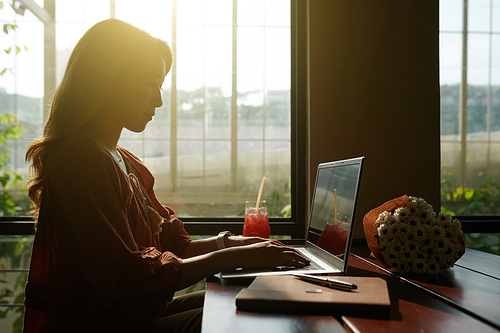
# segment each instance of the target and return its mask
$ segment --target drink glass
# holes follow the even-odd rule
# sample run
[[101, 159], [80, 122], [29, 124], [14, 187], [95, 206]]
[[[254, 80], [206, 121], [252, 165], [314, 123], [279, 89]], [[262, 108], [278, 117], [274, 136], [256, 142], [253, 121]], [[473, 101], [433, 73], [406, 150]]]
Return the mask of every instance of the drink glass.
[[265, 238], [270, 238], [270, 229], [267, 210], [266, 201], [262, 200], [259, 205], [258, 210], [256, 208], [256, 201], [245, 201], [245, 216], [243, 230], [243, 236], [255, 236]]

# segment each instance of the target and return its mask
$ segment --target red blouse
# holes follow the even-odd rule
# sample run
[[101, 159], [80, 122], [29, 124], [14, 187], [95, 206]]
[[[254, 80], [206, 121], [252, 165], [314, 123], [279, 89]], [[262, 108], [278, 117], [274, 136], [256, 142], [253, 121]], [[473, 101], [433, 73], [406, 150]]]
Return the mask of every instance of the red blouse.
[[[39, 216], [26, 288], [24, 332], [74, 332], [78, 331], [101, 332], [133, 332], [145, 321], [159, 317], [166, 303], [172, 299], [180, 273], [182, 261], [179, 257], [192, 239], [169, 208], [160, 204], [153, 191], [154, 178], [144, 164], [129, 151], [119, 147], [129, 173], [138, 179], [147, 202], [145, 203], [138, 188], [134, 188], [130, 176], [125, 173], [107, 152], [91, 139], [81, 134], [75, 134], [59, 143], [48, 155]], [[146, 204], [155, 208], [164, 219], [161, 232], [155, 235], [149, 221]]]

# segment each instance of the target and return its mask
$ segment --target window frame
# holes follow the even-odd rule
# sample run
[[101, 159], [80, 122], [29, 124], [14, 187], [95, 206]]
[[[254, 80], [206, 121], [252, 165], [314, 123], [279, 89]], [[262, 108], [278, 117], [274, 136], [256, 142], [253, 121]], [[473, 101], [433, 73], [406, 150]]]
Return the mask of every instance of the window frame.
[[[293, 239], [300, 238], [305, 238], [307, 192], [306, 181], [306, 160], [302, 157], [306, 156], [307, 130], [306, 96], [307, 76], [306, 58], [307, 54], [307, 9], [305, 1], [291, 0], [291, 90], [291, 190], [291, 217], [285, 218], [269, 218], [272, 235], [287, 235]], [[215, 218], [181, 217], [186, 230], [193, 235], [216, 235], [219, 231], [228, 229], [237, 234], [242, 234], [244, 218]]]

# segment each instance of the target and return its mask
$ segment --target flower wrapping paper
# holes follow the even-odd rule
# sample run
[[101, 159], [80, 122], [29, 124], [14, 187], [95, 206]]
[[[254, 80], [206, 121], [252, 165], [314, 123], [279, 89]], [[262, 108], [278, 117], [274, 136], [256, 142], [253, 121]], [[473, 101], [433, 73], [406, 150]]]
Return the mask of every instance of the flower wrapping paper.
[[431, 205], [421, 198], [411, 197], [405, 195], [389, 201], [373, 209], [364, 216], [363, 223], [366, 239], [373, 256], [387, 268], [394, 272], [407, 273], [426, 273], [437, 274], [452, 266], [465, 253], [465, 237], [462, 232], [460, 223], [457, 219], [453, 220], [450, 215], [444, 213], [434, 214]]

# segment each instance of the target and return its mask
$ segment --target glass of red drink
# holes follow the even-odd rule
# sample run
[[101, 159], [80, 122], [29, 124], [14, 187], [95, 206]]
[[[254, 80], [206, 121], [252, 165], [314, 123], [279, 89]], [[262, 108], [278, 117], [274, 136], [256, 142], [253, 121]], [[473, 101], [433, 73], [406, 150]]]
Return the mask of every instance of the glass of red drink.
[[245, 206], [245, 217], [243, 229], [243, 236], [255, 236], [265, 238], [270, 238], [270, 229], [267, 210], [266, 201], [260, 201], [258, 210], [256, 206], [256, 201], [246, 201]]

